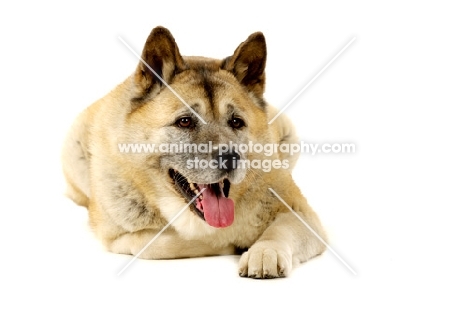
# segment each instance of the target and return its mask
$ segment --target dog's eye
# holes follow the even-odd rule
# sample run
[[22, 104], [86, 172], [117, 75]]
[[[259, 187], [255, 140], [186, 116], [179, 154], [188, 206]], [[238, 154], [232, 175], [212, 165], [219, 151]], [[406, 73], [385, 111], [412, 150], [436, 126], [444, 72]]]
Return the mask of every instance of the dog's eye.
[[177, 126], [181, 127], [186, 128], [190, 127], [193, 123], [193, 122], [191, 117], [184, 117], [176, 121]]
[[234, 129], [239, 129], [245, 126], [245, 124], [243, 120], [239, 118], [234, 118], [229, 121], [229, 125]]

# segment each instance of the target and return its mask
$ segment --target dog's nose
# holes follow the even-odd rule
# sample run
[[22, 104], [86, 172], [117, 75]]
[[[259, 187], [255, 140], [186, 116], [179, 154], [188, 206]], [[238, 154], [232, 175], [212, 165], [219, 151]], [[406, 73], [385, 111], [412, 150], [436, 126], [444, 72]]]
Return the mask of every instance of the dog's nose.
[[237, 152], [233, 151], [229, 151], [231, 152], [221, 153], [223, 154], [217, 154], [218, 166], [219, 169], [226, 172], [230, 172], [234, 170], [238, 167], [238, 161], [240, 160], [240, 156]]

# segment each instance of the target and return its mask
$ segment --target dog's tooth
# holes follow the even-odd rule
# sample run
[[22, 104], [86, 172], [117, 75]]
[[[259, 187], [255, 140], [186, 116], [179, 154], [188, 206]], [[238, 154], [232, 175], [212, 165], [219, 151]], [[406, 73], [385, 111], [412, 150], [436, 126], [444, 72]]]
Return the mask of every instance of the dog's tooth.
[[221, 190], [224, 186], [224, 180], [223, 180], [219, 183]]
[[194, 184], [192, 183], [188, 184], [190, 185], [190, 189], [194, 191], [196, 190], [196, 188]]
[[203, 200], [203, 195], [201, 194], [198, 198], [201, 200]]

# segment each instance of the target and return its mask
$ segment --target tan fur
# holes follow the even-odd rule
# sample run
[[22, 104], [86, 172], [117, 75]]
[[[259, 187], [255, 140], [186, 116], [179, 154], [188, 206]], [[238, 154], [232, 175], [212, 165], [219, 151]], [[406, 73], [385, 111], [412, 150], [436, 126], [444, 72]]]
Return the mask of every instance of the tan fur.
[[[188, 203], [176, 190], [167, 170], [173, 165], [182, 170], [187, 177], [203, 184], [219, 175], [217, 171], [189, 171], [180, 166], [182, 159], [159, 154], [137, 154], [121, 153], [118, 148], [119, 143], [164, 143], [185, 140], [195, 143], [207, 142], [224, 143], [228, 141], [268, 143], [297, 143], [297, 137], [289, 119], [282, 115], [271, 125], [266, 124], [278, 111], [263, 101], [265, 77], [266, 44], [262, 33], [253, 34], [239, 46], [231, 57], [221, 60], [198, 57], [182, 57], [172, 36], [166, 28], [156, 27], [148, 38], [141, 57], [208, 123], [203, 125], [197, 119], [194, 129], [180, 129], [173, 125], [177, 117], [191, 114], [183, 103], [140, 61], [135, 73], [107, 95], [86, 109], [73, 124], [63, 149], [63, 169], [68, 185], [67, 195], [78, 204], [88, 207], [91, 227], [107, 249], [115, 253], [136, 254]], [[159, 238], [155, 240], [140, 257], [150, 259], [175, 258], [225, 254], [234, 254], [236, 248], [250, 248], [240, 258], [239, 275], [257, 278], [287, 276], [295, 262], [303, 262], [323, 252], [325, 247], [267, 188], [272, 188], [325, 240], [325, 234], [317, 217], [292, 179], [291, 171], [298, 157], [278, 153], [269, 158], [263, 154], [242, 154], [247, 159], [272, 159], [289, 160], [290, 166], [286, 169], [273, 169], [268, 173], [254, 169], [232, 171], [232, 183], [229, 197], [235, 201], [235, 221], [231, 226], [224, 228], [213, 228], [190, 210], [184, 211]], [[239, 114], [247, 125], [239, 131], [227, 126], [230, 114]]]

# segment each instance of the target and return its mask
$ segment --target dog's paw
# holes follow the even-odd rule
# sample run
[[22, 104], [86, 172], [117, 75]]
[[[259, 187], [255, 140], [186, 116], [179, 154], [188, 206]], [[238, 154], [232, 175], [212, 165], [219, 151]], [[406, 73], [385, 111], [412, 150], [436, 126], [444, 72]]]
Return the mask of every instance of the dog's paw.
[[248, 251], [242, 254], [239, 264], [239, 275], [242, 277], [247, 277], [259, 279], [263, 279], [285, 277], [289, 274], [292, 269], [292, 254], [287, 250], [278, 246], [279, 243], [270, 242], [270, 241], [263, 242], [254, 244]]

